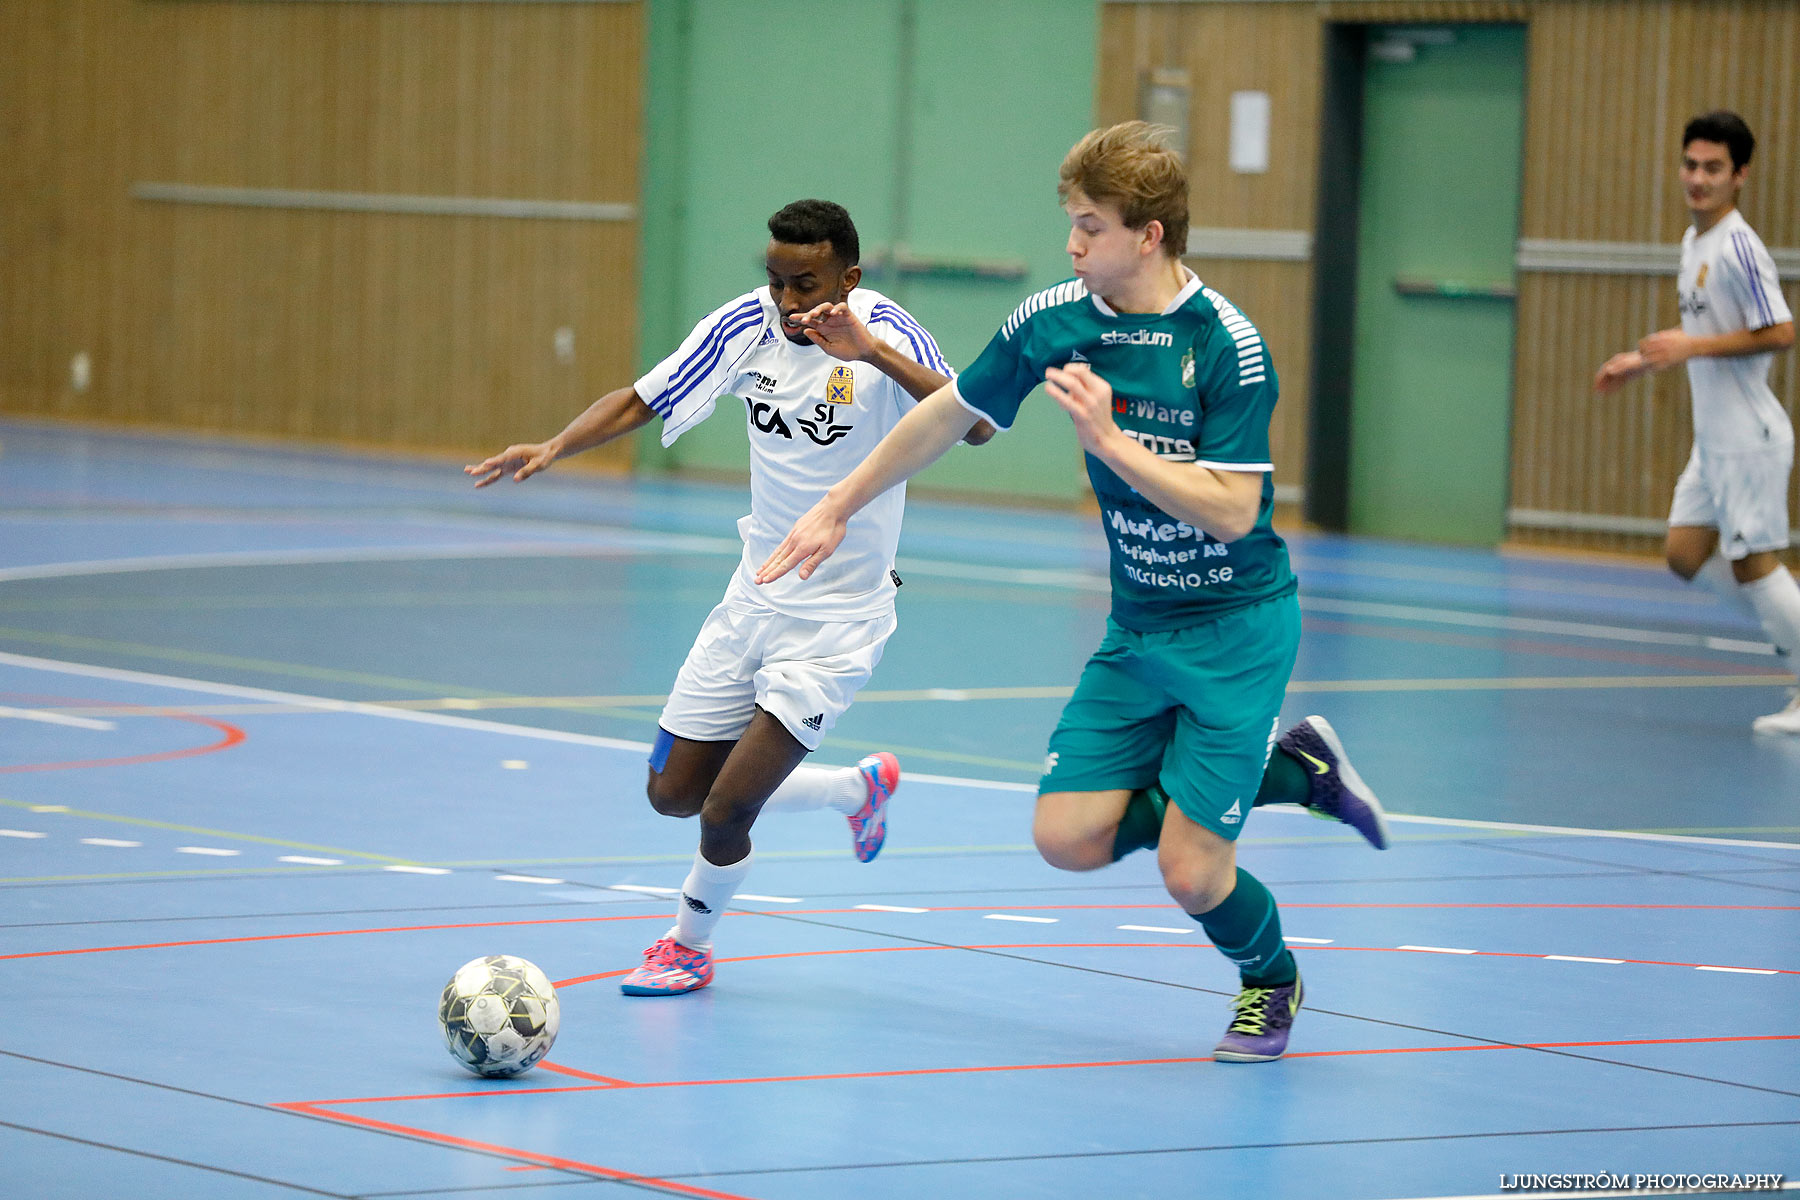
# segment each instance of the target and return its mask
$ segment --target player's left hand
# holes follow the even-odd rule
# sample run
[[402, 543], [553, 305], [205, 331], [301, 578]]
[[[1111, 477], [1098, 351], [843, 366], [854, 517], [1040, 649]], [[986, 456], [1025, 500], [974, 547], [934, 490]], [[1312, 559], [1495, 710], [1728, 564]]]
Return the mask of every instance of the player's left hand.
[[1072, 363], [1064, 367], [1049, 367], [1045, 374], [1045, 390], [1070, 416], [1083, 451], [1099, 456], [1108, 443], [1123, 436], [1113, 418], [1113, 391], [1109, 383], [1084, 363]]
[[1638, 350], [1645, 364], [1651, 369], [1660, 371], [1684, 362], [1693, 356], [1693, 338], [1678, 329], [1668, 329], [1653, 333], [1640, 340]]
[[839, 302], [820, 305], [793, 318], [793, 323], [799, 327], [808, 339], [834, 357], [844, 361], [865, 361], [877, 352], [876, 340], [866, 327], [854, 314], [847, 303]]

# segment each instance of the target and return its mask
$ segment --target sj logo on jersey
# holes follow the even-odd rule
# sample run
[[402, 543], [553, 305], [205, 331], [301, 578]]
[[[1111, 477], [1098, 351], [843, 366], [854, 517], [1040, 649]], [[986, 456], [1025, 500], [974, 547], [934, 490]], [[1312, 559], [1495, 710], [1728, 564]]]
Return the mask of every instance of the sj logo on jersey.
[[834, 368], [828, 378], [826, 393], [827, 402], [836, 405], [854, 405], [854, 376], [851, 368], [847, 364]]

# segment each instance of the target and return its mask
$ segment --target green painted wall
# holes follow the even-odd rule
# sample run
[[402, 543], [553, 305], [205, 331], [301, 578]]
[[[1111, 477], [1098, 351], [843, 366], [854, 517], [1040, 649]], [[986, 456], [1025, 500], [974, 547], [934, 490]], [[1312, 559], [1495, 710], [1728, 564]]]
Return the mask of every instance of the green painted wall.
[[[645, 366], [666, 354], [707, 310], [762, 283], [760, 256], [768, 215], [792, 199], [816, 195], [843, 203], [856, 219], [866, 261], [899, 243], [913, 256], [1019, 262], [1028, 272], [1017, 282], [871, 272], [868, 283], [904, 304], [937, 337], [952, 365], [966, 366], [1023, 296], [1067, 278], [1066, 221], [1055, 198], [1056, 170], [1066, 149], [1091, 126], [1098, 17], [1095, 0], [865, 0], [814, 10], [756, 0], [650, 0], [640, 359]], [[1063, 414], [1041, 396], [1027, 402], [1015, 429], [980, 450], [961, 446], [920, 477], [920, 485], [1049, 501], [1072, 501], [1086, 492], [1080, 456]], [[641, 468], [745, 471], [747, 462], [742, 407], [721, 405], [714, 417], [665, 452], [647, 430], [638, 453]]]
[[1525, 83], [1525, 30], [1519, 26], [1458, 25], [1453, 45], [1421, 45], [1413, 62], [1369, 61], [1365, 75], [1350, 481], [1350, 529], [1357, 533], [1482, 544], [1497, 544], [1505, 535], [1515, 313], [1511, 299], [1401, 295], [1395, 279], [1512, 285], [1519, 214]]

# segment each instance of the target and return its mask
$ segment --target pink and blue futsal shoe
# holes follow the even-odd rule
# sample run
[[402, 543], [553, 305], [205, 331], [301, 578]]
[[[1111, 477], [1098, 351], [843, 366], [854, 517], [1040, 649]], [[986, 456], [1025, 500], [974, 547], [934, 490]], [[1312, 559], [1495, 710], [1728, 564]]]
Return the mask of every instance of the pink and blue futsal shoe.
[[887, 833], [886, 806], [900, 783], [900, 765], [892, 753], [881, 752], [863, 758], [856, 767], [867, 788], [867, 800], [861, 808], [847, 817], [852, 836], [854, 853], [858, 860], [865, 863], [873, 860], [882, 848]]
[[626, 975], [620, 983], [621, 992], [627, 995], [651, 996], [674, 995], [696, 990], [710, 983], [714, 974], [711, 950], [695, 950], [677, 941], [671, 936], [664, 936], [645, 951], [643, 964]]

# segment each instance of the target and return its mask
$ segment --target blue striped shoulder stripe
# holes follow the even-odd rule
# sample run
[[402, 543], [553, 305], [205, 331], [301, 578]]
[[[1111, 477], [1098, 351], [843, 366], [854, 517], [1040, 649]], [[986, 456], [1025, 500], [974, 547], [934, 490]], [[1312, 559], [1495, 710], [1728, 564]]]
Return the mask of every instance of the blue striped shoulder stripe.
[[1070, 280], [1032, 295], [1019, 306], [1001, 328], [1001, 336], [1008, 340], [1028, 318], [1042, 310], [1083, 299], [1089, 294], [1085, 286], [1080, 280]]
[[1758, 319], [1764, 322], [1764, 327], [1775, 323], [1773, 312], [1763, 288], [1761, 276], [1749, 237], [1741, 230], [1735, 230], [1730, 235], [1733, 251], [1746, 279], [1746, 288], [1756, 307]]
[[753, 296], [727, 312], [719, 319], [694, 351], [680, 364], [672, 375], [662, 395], [652, 406], [660, 415], [667, 417], [678, 403], [703, 379], [717, 367], [727, 342], [734, 336], [761, 323], [763, 317], [760, 297]]
[[891, 302], [884, 301], [876, 304], [870, 309], [870, 324], [888, 323], [906, 337], [912, 349], [914, 359], [921, 364], [946, 375], [951, 374], [948, 365], [932, 336], [905, 311]]
[[1265, 381], [1267, 377], [1267, 358], [1260, 334], [1252, 323], [1225, 297], [1207, 287], [1202, 287], [1201, 293], [1214, 308], [1225, 330], [1233, 339], [1237, 351], [1238, 381], [1240, 386], [1247, 386]]

